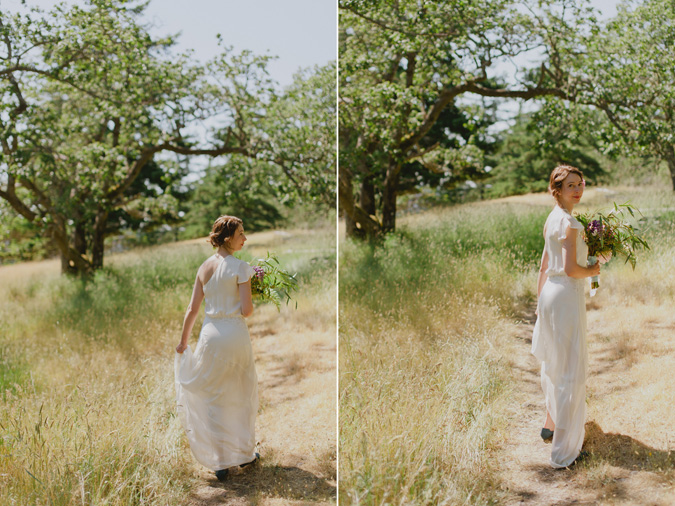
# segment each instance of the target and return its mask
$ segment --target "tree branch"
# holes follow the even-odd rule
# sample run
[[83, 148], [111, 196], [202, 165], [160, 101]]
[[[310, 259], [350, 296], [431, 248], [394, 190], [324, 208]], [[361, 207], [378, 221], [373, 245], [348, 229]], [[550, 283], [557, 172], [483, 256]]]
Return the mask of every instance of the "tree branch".
[[168, 143], [164, 143], [159, 145], [145, 149], [140, 156], [130, 167], [126, 177], [119, 185], [112, 189], [107, 193], [106, 198], [109, 201], [117, 200], [133, 183], [140, 173], [143, 167], [153, 158], [156, 153], [163, 151], [169, 151], [185, 155], [205, 155], [214, 157], [226, 154], [240, 154], [244, 156], [254, 156], [244, 147], [225, 147], [209, 149], [195, 149], [176, 146]]
[[44, 192], [38, 188], [36, 184], [28, 178], [22, 177], [19, 181], [21, 185], [31, 191], [37, 197], [38, 203], [44, 207], [52, 216], [56, 215], [56, 211], [54, 209], [50, 200]]
[[368, 16], [359, 12], [351, 7], [339, 6], [339, 8], [347, 11], [361, 18], [386, 30], [403, 34], [414, 39], [421, 36], [424, 37], [447, 38], [453, 37], [457, 35], [457, 32], [429, 33], [425, 33], [411, 32], [388, 24], [384, 22]]
[[391, 60], [388, 71], [383, 75], [383, 81], [392, 82], [396, 74], [396, 71], [398, 68], [403, 55], [398, 54]]
[[120, 105], [120, 103], [114, 100], [104, 97], [82, 87], [66, 79], [58, 77], [56, 73], [64, 67], [60, 66], [50, 70], [41, 69], [28, 65], [20, 65], [18, 64], [0, 71], [0, 77], [7, 75], [11, 76], [13, 72], [27, 72], [45, 76], [52, 80], [66, 84], [94, 98], [108, 102], [116, 105]]
[[[404, 161], [407, 162], [411, 161], [417, 158], [421, 158], [425, 155], [433, 151], [440, 146], [440, 142], [436, 142], [436, 143], [420, 152], [419, 151], [411, 153], [410, 155], [406, 157]], [[424, 160], [422, 158], [422, 164], [426, 167]], [[415, 147], [419, 147], [418, 145]]]
[[409, 52], [406, 56], [407, 61], [406, 76], [406, 87], [410, 87], [413, 85], [416, 66], [417, 60], [416, 62], [417, 52]]
[[473, 81], [469, 81], [464, 84], [448, 88], [441, 93], [429, 112], [425, 119], [417, 130], [403, 139], [398, 147], [405, 153], [422, 139], [435, 123], [440, 115], [443, 109], [452, 102], [459, 95], [463, 93], [474, 93], [485, 97], [506, 98], [520, 98], [526, 100], [541, 96], [556, 96], [565, 99], [570, 99], [569, 95], [564, 91], [558, 88], [543, 88], [537, 87], [524, 90], [493, 89], [482, 86]]
[[0, 190], [0, 197], [7, 201], [16, 211], [29, 221], [32, 222], [39, 216], [34, 212], [18, 198], [15, 192], [15, 185], [16, 181], [13, 175], [8, 175], [7, 191]]

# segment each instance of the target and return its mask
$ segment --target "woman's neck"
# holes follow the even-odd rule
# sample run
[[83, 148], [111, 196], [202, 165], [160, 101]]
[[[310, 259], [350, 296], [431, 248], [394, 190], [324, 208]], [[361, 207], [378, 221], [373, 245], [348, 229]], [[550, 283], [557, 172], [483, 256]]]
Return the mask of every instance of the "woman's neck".
[[233, 252], [228, 249], [224, 246], [220, 246], [217, 251], [217, 254], [222, 257], [224, 258], [225, 257], [232, 254]]
[[562, 203], [559, 201], [555, 204], [559, 207], [570, 214], [572, 214], [573, 208], [574, 208], [574, 204], [569, 204], [569, 207], [567, 207]]

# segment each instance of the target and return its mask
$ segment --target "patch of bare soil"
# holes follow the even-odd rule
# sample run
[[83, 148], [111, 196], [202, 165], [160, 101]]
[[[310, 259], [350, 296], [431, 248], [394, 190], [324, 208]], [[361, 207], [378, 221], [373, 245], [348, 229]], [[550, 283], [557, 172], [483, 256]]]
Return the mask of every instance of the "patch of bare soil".
[[[530, 310], [524, 321], [516, 326], [511, 364], [517, 382], [506, 440], [499, 458], [499, 477], [505, 492], [504, 504], [541, 505], [675, 505], [675, 452], [671, 452], [675, 437], [646, 422], [644, 411], [661, 410], [666, 418], [672, 418], [672, 406], [666, 398], [645, 394], [646, 386], [639, 380], [633, 381], [635, 368], [656, 359], [650, 356], [649, 350], [637, 357], [631, 356], [631, 348], [620, 339], [615, 343], [597, 331], [603, 318], [600, 314], [592, 314], [597, 308], [590, 304], [588, 345], [589, 355], [589, 376], [587, 382], [587, 417], [584, 450], [590, 451], [590, 457], [572, 468], [556, 470], [549, 466], [550, 445], [542, 441], [539, 435], [545, 416], [544, 399], [540, 384], [539, 365], [530, 352], [532, 332], [534, 324], [534, 307]], [[675, 352], [671, 345], [669, 349], [671, 366]], [[668, 338], [672, 346], [675, 336], [671, 332]], [[657, 356], [662, 359], [664, 350], [661, 346]], [[662, 373], [673, 376], [673, 368]]]
[[195, 465], [196, 483], [192, 490], [192, 495], [185, 504], [192, 506], [303, 504], [308, 505], [334, 504], [336, 499], [336, 356], [335, 326], [326, 321], [296, 314], [285, 309], [280, 316], [273, 307], [265, 307], [248, 322], [253, 344], [259, 383], [260, 408], [256, 423], [256, 434], [261, 461], [254, 466], [232, 472], [225, 482], [219, 482], [211, 472]]

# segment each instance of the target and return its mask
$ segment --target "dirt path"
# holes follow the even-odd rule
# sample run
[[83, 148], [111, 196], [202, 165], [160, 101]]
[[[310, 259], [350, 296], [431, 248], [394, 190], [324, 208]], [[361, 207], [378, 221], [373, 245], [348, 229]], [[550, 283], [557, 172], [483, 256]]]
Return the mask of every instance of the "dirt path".
[[198, 478], [189, 501], [189, 506], [304, 504], [329, 504], [335, 502], [336, 488], [336, 464], [335, 395], [336, 355], [334, 327], [319, 321], [300, 317], [300, 325], [296, 314], [291, 318], [284, 314], [277, 316], [275, 308], [263, 308], [263, 314], [257, 315], [249, 321], [259, 381], [260, 409], [256, 424], [256, 435], [262, 459], [259, 465], [236, 473], [223, 483], [218, 482], [213, 475], [203, 468], [194, 466]]
[[[668, 435], [665, 440], [657, 427], [644, 427], [643, 413], [629, 405], [642, 406], [642, 410], [663, 409], [672, 411], [672, 405], [662, 405], [668, 399], [646, 397], [643, 386], [630, 379], [636, 367], [650, 359], [652, 348], [638, 357], [630, 357], [631, 346], [624, 341], [614, 342], [605, 334], [597, 331], [605, 316], [589, 303], [589, 378], [587, 382], [587, 401], [588, 409], [584, 449], [591, 452], [591, 458], [572, 469], [554, 470], [549, 465], [550, 445], [543, 442], [539, 435], [545, 414], [537, 361], [530, 353], [534, 316], [532, 307], [524, 322], [515, 327], [512, 365], [516, 380], [515, 399], [510, 416], [511, 422], [500, 462], [500, 476], [508, 498], [504, 504], [545, 505], [621, 504], [642, 505], [675, 505], [674, 475], [675, 453], [671, 451], [675, 437]], [[656, 350], [656, 355], [673, 365], [673, 329], [660, 335], [667, 350]], [[612, 427], [616, 432], [603, 431], [602, 424]], [[619, 414], [623, 400], [627, 408]], [[663, 372], [672, 376], [671, 369]]]

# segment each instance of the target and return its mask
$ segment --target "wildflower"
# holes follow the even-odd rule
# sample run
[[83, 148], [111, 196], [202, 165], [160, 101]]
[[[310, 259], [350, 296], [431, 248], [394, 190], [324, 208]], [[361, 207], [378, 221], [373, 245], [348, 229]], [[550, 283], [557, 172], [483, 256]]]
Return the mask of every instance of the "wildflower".
[[280, 311], [280, 303], [285, 299], [286, 303], [291, 301], [290, 293], [298, 289], [298, 284], [295, 275], [291, 275], [281, 267], [276, 257], [268, 253], [266, 258], [257, 260], [258, 265], [253, 265], [254, 275], [251, 279], [251, 286], [253, 298], [262, 302], [272, 302]]

